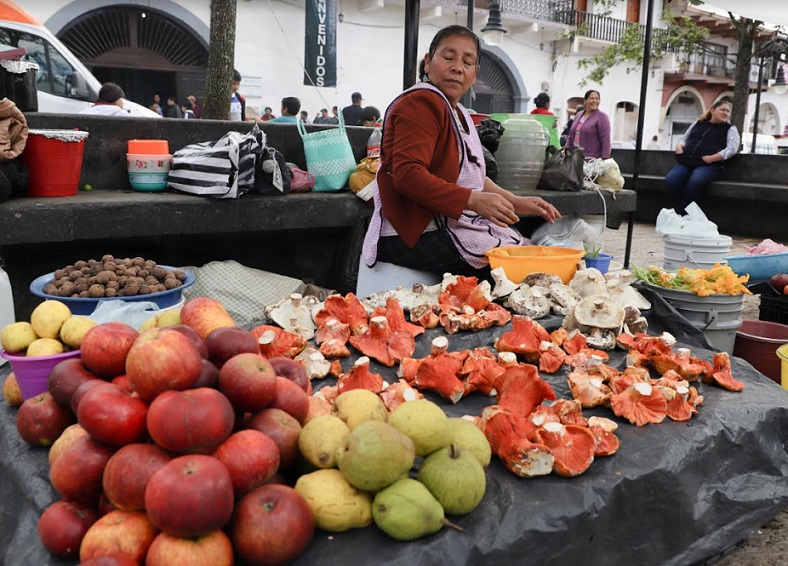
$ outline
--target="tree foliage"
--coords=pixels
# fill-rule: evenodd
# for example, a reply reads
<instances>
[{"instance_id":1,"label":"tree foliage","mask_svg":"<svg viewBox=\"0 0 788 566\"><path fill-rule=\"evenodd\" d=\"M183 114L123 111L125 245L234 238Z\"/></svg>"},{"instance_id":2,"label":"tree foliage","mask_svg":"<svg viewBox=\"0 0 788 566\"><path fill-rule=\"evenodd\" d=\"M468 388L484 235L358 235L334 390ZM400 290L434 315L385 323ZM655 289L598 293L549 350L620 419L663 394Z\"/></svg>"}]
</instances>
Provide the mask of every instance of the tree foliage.
<instances>
[{"instance_id":1,"label":"tree foliage","mask_svg":"<svg viewBox=\"0 0 788 566\"><path fill-rule=\"evenodd\" d=\"M210 33L210 41L209 56L204 101L203 118L229 120L230 101L235 49L237 0L211 0Z\"/></svg>"}]
</instances>

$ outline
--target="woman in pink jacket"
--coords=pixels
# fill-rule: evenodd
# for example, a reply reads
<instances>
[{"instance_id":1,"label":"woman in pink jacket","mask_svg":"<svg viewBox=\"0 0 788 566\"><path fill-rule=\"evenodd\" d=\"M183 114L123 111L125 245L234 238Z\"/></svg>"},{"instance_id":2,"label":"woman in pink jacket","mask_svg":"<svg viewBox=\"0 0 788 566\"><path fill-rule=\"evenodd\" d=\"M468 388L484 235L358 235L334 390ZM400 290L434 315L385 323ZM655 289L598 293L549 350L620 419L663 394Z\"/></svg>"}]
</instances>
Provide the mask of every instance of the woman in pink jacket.
<instances>
[{"instance_id":1,"label":"woman in pink jacket","mask_svg":"<svg viewBox=\"0 0 788 566\"><path fill-rule=\"evenodd\" d=\"M583 147L585 158L597 158L608 159L611 154L611 131L609 117L599 109L600 99L599 91L590 90L585 93L584 100L584 110L575 116L567 141L567 147Z\"/></svg>"}]
</instances>

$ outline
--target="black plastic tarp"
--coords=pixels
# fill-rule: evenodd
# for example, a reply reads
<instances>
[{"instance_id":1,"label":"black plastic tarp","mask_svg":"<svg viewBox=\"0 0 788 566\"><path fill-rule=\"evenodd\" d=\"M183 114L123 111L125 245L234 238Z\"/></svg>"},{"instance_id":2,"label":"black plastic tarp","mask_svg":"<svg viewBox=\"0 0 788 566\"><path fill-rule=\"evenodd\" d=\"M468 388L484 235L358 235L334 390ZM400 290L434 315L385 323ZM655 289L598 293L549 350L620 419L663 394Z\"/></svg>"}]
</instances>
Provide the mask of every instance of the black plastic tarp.
<instances>
[{"instance_id":1,"label":"black plastic tarp","mask_svg":"<svg viewBox=\"0 0 788 566\"><path fill-rule=\"evenodd\" d=\"M312 565L385 564L404 565L504 563L530 565L574 564L597 565L691 565L716 557L763 525L788 505L788 393L738 358L733 359L733 375L747 385L739 394L706 385L698 386L705 400L697 416L684 424L671 421L636 428L602 408L584 412L613 418L619 422L620 451L612 457L598 458L584 475L571 479L553 476L521 480L507 471L495 457L487 471L487 492L481 504L470 514L450 519L464 529L463 533L449 529L410 543L396 542L374 527L343 533L316 532L313 543L297 564ZM7 565L61 564L43 549L36 533L37 516L58 497L47 481L47 451L29 448L19 439L14 425L15 411L4 404L0 414L0 555ZM649 316L651 332L670 331L697 356L710 360L712 352L706 338L656 295ZM475 394L451 406L429 393L427 397L441 403L450 416L475 415L495 400ZM448 336L452 350L488 345L507 328ZM569 398L565 371L544 377L561 397ZM428 354L430 340L442 332L436 329L419 338L416 358ZM624 352L611 352L611 365L624 369ZM559 326L561 318L552 317L539 321L549 329ZM395 380L393 369L373 367L391 381Z\"/></svg>"}]
</instances>

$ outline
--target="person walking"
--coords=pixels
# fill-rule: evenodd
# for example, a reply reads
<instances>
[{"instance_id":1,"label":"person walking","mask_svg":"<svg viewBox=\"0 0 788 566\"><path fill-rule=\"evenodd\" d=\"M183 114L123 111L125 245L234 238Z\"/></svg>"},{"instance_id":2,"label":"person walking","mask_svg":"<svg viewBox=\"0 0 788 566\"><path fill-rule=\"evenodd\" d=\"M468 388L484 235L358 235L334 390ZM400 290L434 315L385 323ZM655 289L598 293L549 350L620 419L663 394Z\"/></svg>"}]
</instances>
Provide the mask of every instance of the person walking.
<instances>
[{"instance_id":1,"label":"person walking","mask_svg":"<svg viewBox=\"0 0 788 566\"><path fill-rule=\"evenodd\" d=\"M357 125L360 119L360 116L362 109L363 98L360 92L353 92L351 96L352 104L342 109L343 120L346 125Z\"/></svg>"},{"instance_id":2,"label":"person walking","mask_svg":"<svg viewBox=\"0 0 788 566\"><path fill-rule=\"evenodd\" d=\"M164 117L169 118L183 118L181 110L179 106L176 102L174 94L167 97L166 105L166 109L164 111Z\"/></svg>"},{"instance_id":3,"label":"person walking","mask_svg":"<svg viewBox=\"0 0 788 566\"><path fill-rule=\"evenodd\" d=\"M740 143L740 136L737 128L729 123L732 106L730 100L723 98L714 103L700 118L691 125L679 142L675 151L677 163L665 177L665 183L676 204L675 212L681 215L686 214L686 206L700 197L705 187L713 181L721 177L724 171L724 162L736 154Z\"/></svg>"},{"instance_id":4,"label":"person walking","mask_svg":"<svg viewBox=\"0 0 788 566\"><path fill-rule=\"evenodd\" d=\"M595 90L588 90L584 96L584 110L575 116L572 126L568 135L566 147L583 147L585 159L596 158L608 159L611 154L611 130L609 117L599 109L600 101L600 93Z\"/></svg>"},{"instance_id":5,"label":"person walking","mask_svg":"<svg viewBox=\"0 0 788 566\"><path fill-rule=\"evenodd\" d=\"M523 244L528 241L510 225L519 221L519 215L538 215L550 222L561 216L554 207L539 197L517 196L498 186L486 176L482 146L470 115L459 101L474 83L479 66L480 46L478 37L466 27L454 25L440 29L420 64L419 73L421 81L397 97L385 113L379 173L371 185L374 209L364 241L362 259L371 268L378 260L441 275L446 272L486 277L489 273L489 262L484 252L494 247Z\"/></svg>"}]
</instances>

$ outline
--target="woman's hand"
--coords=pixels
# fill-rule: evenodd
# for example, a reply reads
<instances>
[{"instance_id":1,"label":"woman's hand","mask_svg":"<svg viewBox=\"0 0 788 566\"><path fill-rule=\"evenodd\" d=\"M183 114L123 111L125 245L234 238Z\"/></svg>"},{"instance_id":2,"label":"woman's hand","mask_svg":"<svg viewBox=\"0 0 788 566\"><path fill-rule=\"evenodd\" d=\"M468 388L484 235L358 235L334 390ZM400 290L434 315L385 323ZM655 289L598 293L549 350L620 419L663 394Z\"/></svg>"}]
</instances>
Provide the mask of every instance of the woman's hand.
<instances>
[{"instance_id":1,"label":"woman's hand","mask_svg":"<svg viewBox=\"0 0 788 566\"><path fill-rule=\"evenodd\" d=\"M675 153L679 155L683 154L684 150L684 149L683 145L679 144L676 148Z\"/></svg>"},{"instance_id":2,"label":"woman's hand","mask_svg":"<svg viewBox=\"0 0 788 566\"><path fill-rule=\"evenodd\" d=\"M714 153L716 154L702 156L702 161L707 164L711 164L720 161L722 161L722 157L720 153Z\"/></svg>"},{"instance_id":3,"label":"woman's hand","mask_svg":"<svg viewBox=\"0 0 788 566\"><path fill-rule=\"evenodd\" d=\"M477 213L484 218L502 227L506 227L517 222L519 218L516 213L514 205L501 195L495 193L483 191L472 191L466 206L467 209Z\"/></svg>"},{"instance_id":4,"label":"woman's hand","mask_svg":"<svg viewBox=\"0 0 788 566\"><path fill-rule=\"evenodd\" d=\"M540 216L549 222L554 223L555 219L561 217L559 211L551 204L539 197L516 197L515 209L517 213L525 215L530 214Z\"/></svg>"}]
</instances>

